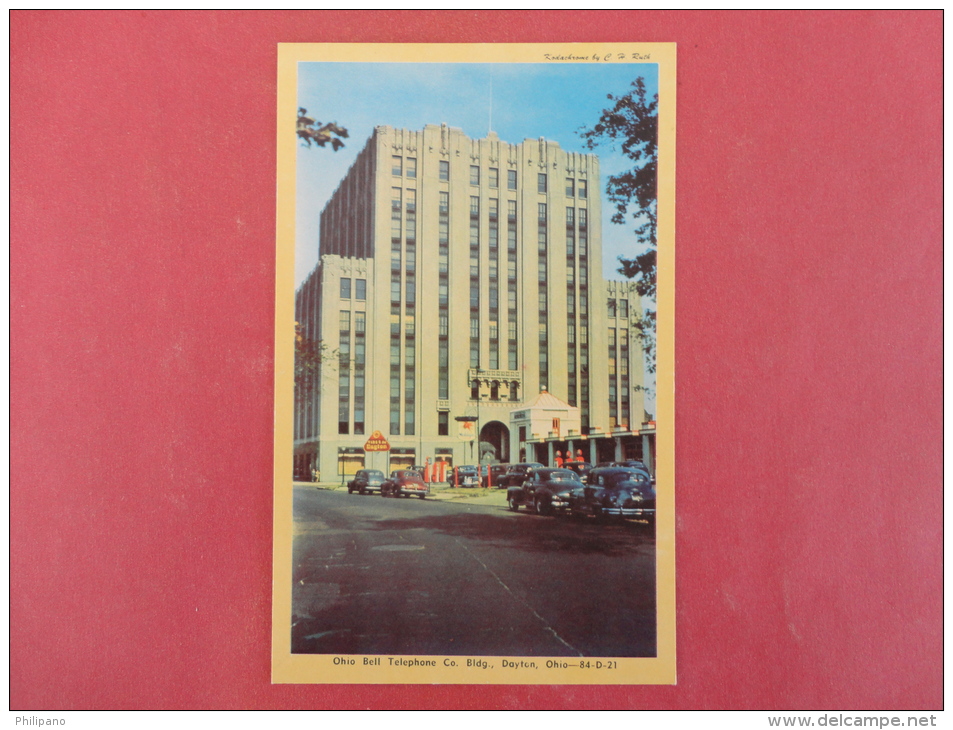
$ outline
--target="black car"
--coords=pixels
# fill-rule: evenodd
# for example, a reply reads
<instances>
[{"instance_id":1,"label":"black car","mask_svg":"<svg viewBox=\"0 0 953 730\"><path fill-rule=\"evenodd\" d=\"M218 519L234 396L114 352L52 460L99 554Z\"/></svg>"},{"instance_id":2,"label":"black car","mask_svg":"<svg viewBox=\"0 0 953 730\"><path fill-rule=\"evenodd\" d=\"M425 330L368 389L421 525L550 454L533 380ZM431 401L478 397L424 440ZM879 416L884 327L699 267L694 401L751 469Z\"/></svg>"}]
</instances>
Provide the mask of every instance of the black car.
<instances>
[{"instance_id":1,"label":"black car","mask_svg":"<svg viewBox=\"0 0 953 730\"><path fill-rule=\"evenodd\" d=\"M358 491L361 495L370 492L380 492L385 478L384 474L380 470L372 469L363 469L357 471L353 480L347 483L348 494Z\"/></svg>"},{"instance_id":2,"label":"black car","mask_svg":"<svg viewBox=\"0 0 953 730\"><path fill-rule=\"evenodd\" d=\"M394 470L389 478L383 482L381 489L382 497L416 496L423 500L429 493L429 488L418 472L411 470Z\"/></svg>"},{"instance_id":3,"label":"black car","mask_svg":"<svg viewBox=\"0 0 953 730\"><path fill-rule=\"evenodd\" d=\"M510 465L508 464L493 464L480 468L485 476L488 472L489 480L486 486L490 486L497 488L502 486L501 480L506 473Z\"/></svg>"},{"instance_id":4,"label":"black car","mask_svg":"<svg viewBox=\"0 0 953 730\"><path fill-rule=\"evenodd\" d=\"M462 487L476 487L480 486L480 474L478 468L472 465L465 465L456 467L456 472L454 476L454 485Z\"/></svg>"},{"instance_id":5,"label":"black car","mask_svg":"<svg viewBox=\"0 0 953 730\"><path fill-rule=\"evenodd\" d=\"M570 513L576 516L614 517L643 519L654 525L656 505L656 494L651 484L651 480L647 473L641 469L628 467L608 467L593 469L588 476L588 483L583 487L573 489L568 498L568 508Z\"/></svg>"},{"instance_id":6,"label":"black car","mask_svg":"<svg viewBox=\"0 0 953 730\"><path fill-rule=\"evenodd\" d=\"M563 463L563 468L568 469L574 472L584 484L587 482L587 475L593 468L592 464L585 462L580 462L573 461Z\"/></svg>"},{"instance_id":7,"label":"black car","mask_svg":"<svg viewBox=\"0 0 953 730\"><path fill-rule=\"evenodd\" d=\"M540 468L544 468L544 464L532 462L530 463L521 463L509 465L506 472L500 477L500 481L498 486L507 488L512 487L521 487L531 471Z\"/></svg>"},{"instance_id":8,"label":"black car","mask_svg":"<svg viewBox=\"0 0 953 730\"><path fill-rule=\"evenodd\" d=\"M567 509L569 505L569 496L573 490L585 488L574 472L567 469L542 467L533 469L521 487L509 487L507 493L507 501L511 511L518 511L520 506L526 506L534 510L537 514L548 515Z\"/></svg>"},{"instance_id":9,"label":"black car","mask_svg":"<svg viewBox=\"0 0 953 730\"><path fill-rule=\"evenodd\" d=\"M626 461L613 462L610 466L621 467L638 469L649 475L650 473L648 468L641 460L624 460Z\"/></svg>"}]
</instances>

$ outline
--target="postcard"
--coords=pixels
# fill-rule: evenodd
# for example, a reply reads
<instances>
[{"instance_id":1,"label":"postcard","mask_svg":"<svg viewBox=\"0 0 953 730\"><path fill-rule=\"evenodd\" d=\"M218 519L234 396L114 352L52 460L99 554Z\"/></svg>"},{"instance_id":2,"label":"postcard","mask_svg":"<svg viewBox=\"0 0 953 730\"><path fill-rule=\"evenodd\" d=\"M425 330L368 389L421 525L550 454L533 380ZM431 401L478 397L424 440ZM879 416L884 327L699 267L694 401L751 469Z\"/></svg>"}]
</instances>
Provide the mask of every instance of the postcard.
<instances>
[{"instance_id":1,"label":"postcard","mask_svg":"<svg viewBox=\"0 0 953 730\"><path fill-rule=\"evenodd\" d=\"M276 349L272 678L274 683L623 685L675 683L674 264L675 44L562 44L282 44L278 55Z\"/></svg>"}]
</instances>

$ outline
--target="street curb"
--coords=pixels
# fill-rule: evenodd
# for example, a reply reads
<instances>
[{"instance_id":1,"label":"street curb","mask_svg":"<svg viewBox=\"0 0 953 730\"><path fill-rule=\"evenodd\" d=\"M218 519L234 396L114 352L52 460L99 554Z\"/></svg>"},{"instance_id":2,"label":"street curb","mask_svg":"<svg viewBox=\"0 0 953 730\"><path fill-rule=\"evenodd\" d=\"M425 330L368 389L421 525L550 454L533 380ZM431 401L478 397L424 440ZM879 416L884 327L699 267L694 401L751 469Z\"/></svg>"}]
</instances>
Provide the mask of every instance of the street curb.
<instances>
[{"instance_id":1,"label":"street curb","mask_svg":"<svg viewBox=\"0 0 953 730\"><path fill-rule=\"evenodd\" d=\"M430 500L440 501L479 501L479 503L493 505L497 504L506 505L506 491L502 489L488 489L476 494L472 493L465 494L455 493L455 487L441 487L427 495ZM317 482L319 483L294 481L292 486L299 487L311 487L327 491L339 491L346 492L346 486L339 483Z\"/></svg>"}]
</instances>

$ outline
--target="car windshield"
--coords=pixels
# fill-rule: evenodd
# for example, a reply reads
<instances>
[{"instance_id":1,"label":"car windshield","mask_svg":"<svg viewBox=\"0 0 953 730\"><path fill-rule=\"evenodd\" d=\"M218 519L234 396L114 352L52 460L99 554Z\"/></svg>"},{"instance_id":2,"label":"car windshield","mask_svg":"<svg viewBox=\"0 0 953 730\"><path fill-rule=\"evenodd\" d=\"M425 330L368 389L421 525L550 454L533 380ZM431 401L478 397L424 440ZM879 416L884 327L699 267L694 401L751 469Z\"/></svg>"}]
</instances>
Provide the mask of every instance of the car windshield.
<instances>
[{"instance_id":1,"label":"car windshield","mask_svg":"<svg viewBox=\"0 0 953 730\"><path fill-rule=\"evenodd\" d=\"M608 483L605 487L612 489L641 489L650 485L648 478L640 474L634 474L632 475L625 475L624 477L613 480Z\"/></svg>"},{"instance_id":2,"label":"car windshield","mask_svg":"<svg viewBox=\"0 0 953 730\"><path fill-rule=\"evenodd\" d=\"M552 481L577 481L578 479L577 475L572 471L564 469L557 470L541 471L540 474L543 478Z\"/></svg>"}]
</instances>

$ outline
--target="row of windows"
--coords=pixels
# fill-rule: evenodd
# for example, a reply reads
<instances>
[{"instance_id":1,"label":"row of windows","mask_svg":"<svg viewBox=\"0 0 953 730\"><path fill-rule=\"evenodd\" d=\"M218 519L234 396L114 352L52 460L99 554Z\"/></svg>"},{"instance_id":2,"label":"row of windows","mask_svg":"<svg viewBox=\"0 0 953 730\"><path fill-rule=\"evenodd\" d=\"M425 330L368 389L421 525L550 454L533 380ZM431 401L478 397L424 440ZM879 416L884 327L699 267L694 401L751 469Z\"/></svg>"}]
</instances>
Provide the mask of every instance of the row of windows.
<instances>
[{"instance_id":1,"label":"row of windows","mask_svg":"<svg viewBox=\"0 0 953 730\"><path fill-rule=\"evenodd\" d=\"M608 298L608 316L611 318L619 317L617 318L627 319L629 315L628 301L624 299L617 300L613 298Z\"/></svg>"},{"instance_id":2,"label":"row of windows","mask_svg":"<svg viewBox=\"0 0 953 730\"><path fill-rule=\"evenodd\" d=\"M497 401L501 400L501 392L508 391L508 400L513 401L519 400L519 385L518 381L502 382L495 380L489 382L489 401ZM471 387L470 399L476 401L481 400L481 384L479 380L472 380Z\"/></svg>"},{"instance_id":3,"label":"row of windows","mask_svg":"<svg viewBox=\"0 0 953 730\"><path fill-rule=\"evenodd\" d=\"M409 179L417 179L417 159L413 157L403 157L395 154L392 158L392 175L396 177L405 177ZM568 177L565 180L565 193L567 197L587 198L587 180ZM498 189L500 184L499 168L492 167L488 169L488 184L491 189ZM481 169L479 165L470 165L469 179L470 185L479 186L481 182ZM439 160L438 176L440 180L449 181L450 173L450 163L446 160ZM507 170L507 189L516 191L518 182L518 175L516 170ZM538 173L537 188L539 193L545 194L548 189L548 177L546 173Z\"/></svg>"},{"instance_id":4,"label":"row of windows","mask_svg":"<svg viewBox=\"0 0 953 730\"><path fill-rule=\"evenodd\" d=\"M366 301L366 279L354 279L354 298L359 301ZM352 287L351 288L352 280L349 278L340 278L340 299L351 299Z\"/></svg>"},{"instance_id":5,"label":"row of windows","mask_svg":"<svg viewBox=\"0 0 953 730\"><path fill-rule=\"evenodd\" d=\"M392 157L392 172L393 176L400 177L406 175L407 178L417 178L417 162L416 158L409 157L405 158L401 156L396 155Z\"/></svg>"}]
</instances>

